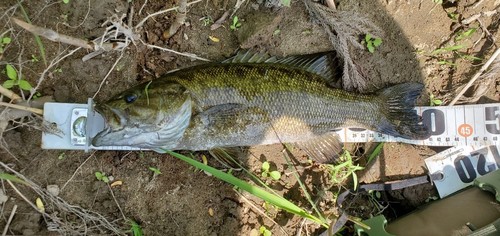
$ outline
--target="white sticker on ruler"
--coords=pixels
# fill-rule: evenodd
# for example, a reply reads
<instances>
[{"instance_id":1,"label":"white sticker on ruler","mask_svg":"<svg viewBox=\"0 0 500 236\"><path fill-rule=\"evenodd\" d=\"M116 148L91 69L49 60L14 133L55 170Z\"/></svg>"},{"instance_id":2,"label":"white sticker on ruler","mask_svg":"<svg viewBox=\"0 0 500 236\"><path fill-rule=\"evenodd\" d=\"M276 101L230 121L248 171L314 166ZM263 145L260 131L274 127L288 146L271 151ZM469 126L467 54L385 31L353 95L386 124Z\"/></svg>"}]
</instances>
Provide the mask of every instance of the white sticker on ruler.
<instances>
[{"instance_id":1,"label":"white sticker on ruler","mask_svg":"<svg viewBox=\"0 0 500 236\"><path fill-rule=\"evenodd\" d=\"M430 129L432 136L424 140L409 140L378 134L378 133L357 128L346 128L337 131L343 142L366 142L370 140L377 142L403 142L413 144L431 146L462 146L473 145L477 146L486 145L496 145L500 144L500 103L494 104L466 105L459 106L416 107L417 114L422 115L422 122Z\"/></svg>"},{"instance_id":2,"label":"white sticker on ruler","mask_svg":"<svg viewBox=\"0 0 500 236\"><path fill-rule=\"evenodd\" d=\"M473 146L464 146L451 148L446 150L426 159L425 162L430 174L432 175L441 173L443 178L439 180L434 180L435 185L441 198L453 193L473 183L474 179L478 177L500 168L500 145L491 145L489 146L483 146L476 148Z\"/></svg>"}]
</instances>

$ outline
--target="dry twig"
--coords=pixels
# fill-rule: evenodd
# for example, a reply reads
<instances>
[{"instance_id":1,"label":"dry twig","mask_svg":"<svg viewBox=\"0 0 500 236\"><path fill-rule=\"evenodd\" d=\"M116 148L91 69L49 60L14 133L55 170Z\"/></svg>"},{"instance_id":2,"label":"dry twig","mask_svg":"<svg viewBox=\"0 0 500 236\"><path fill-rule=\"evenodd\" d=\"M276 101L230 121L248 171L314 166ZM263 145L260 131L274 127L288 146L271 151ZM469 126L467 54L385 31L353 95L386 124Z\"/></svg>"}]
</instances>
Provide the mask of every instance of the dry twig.
<instances>
[{"instance_id":1,"label":"dry twig","mask_svg":"<svg viewBox=\"0 0 500 236\"><path fill-rule=\"evenodd\" d=\"M5 88L4 87L0 85L0 94L4 95L5 96L14 101L22 100L21 99L21 97L10 90Z\"/></svg>"},{"instance_id":2,"label":"dry twig","mask_svg":"<svg viewBox=\"0 0 500 236\"><path fill-rule=\"evenodd\" d=\"M185 22L187 10L187 0L180 0L175 22L172 24L171 25L168 31L168 35L167 38L171 38Z\"/></svg>"},{"instance_id":3,"label":"dry twig","mask_svg":"<svg viewBox=\"0 0 500 236\"><path fill-rule=\"evenodd\" d=\"M2 102L0 100L0 106L3 106L13 108L20 110L27 111L40 115L43 115L43 111L44 110L35 108L19 105L10 103Z\"/></svg>"},{"instance_id":4,"label":"dry twig","mask_svg":"<svg viewBox=\"0 0 500 236\"><path fill-rule=\"evenodd\" d=\"M6 235L11 222L17 210L18 205L14 205L14 207L13 207L10 215L3 231L2 236L5 236Z\"/></svg>"},{"instance_id":5,"label":"dry twig","mask_svg":"<svg viewBox=\"0 0 500 236\"><path fill-rule=\"evenodd\" d=\"M500 53L500 48L498 48L493 54L491 57L481 68L473 77L464 87L457 95L448 106L453 106L462 96L472 85L481 75L481 74L487 70L489 66L493 63Z\"/></svg>"}]
</instances>

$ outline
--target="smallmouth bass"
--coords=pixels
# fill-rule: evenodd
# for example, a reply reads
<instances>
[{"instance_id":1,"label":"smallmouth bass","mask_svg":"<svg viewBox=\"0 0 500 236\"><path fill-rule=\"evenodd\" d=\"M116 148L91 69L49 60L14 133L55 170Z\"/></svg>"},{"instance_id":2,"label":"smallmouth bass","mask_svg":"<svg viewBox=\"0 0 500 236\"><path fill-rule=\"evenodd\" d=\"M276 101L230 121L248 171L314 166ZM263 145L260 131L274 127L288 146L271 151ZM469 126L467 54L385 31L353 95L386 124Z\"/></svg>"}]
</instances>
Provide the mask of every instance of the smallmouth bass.
<instances>
[{"instance_id":1,"label":"smallmouth bass","mask_svg":"<svg viewBox=\"0 0 500 236\"><path fill-rule=\"evenodd\" d=\"M160 78L133 87L117 95L108 101L98 105L95 109L106 118L107 127L93 138L93 146L129 146L157 150L207 150L223 147L250 146L277 143L299 143L304 150L318 160L328 161L340 149L332 130L344 127L359 127L398 137L410 139L424 139L429 137L429 131L421 123L414 109L416 98L420 95L423 85L416 83L406 83L393 86L370 95L349 92L336 88L341 78L340 62L333 52L287 57L279 60L265 55L246 52L219 63L212 63L186 68L167 74Z\"/></svg>"}]
</instances>

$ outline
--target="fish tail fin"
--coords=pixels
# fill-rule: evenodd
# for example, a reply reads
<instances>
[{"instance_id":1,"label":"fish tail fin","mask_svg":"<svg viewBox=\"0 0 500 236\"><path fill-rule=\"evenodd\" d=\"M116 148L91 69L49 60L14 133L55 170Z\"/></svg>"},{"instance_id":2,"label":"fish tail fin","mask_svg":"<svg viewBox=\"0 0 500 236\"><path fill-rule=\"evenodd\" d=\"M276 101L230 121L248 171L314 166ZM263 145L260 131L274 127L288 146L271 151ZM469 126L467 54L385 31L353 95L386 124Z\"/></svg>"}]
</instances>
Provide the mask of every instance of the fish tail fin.
<instances>
[{"instance_id":1,"label":"fish tail fin","mask_svg":"<svg viewBox=\"0 0 500 236\"><path fill-rule=\"evenodd\" d=\"M377 131L397 137L408 139L415 139L420 140L428 138L430 135L428 128L422 124L421 119L414 109L415 107L416 100L420 95L424 86L419 83L412 83L410 82L396 85L382 90L379 94L379 98L382 104L382 107L385 107L384 112L386 118L380 124Z\"/></svg>"}]
</instances>

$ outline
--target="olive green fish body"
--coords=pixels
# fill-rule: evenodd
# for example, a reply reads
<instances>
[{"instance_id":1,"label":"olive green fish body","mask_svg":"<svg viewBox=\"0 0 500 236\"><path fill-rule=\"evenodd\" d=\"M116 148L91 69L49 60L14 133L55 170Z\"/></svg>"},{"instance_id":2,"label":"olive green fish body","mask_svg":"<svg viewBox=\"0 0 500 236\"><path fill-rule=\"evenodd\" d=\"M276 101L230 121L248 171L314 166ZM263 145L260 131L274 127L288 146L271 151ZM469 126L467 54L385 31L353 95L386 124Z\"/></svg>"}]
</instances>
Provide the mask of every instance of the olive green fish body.
<instances>
[{"instance_id":1,"label":"olive green fish body","mask_svg":"<svg viewBox=\"0 0 500 236\"><path fill-rule=\"evenodd\" d=\"M184 86L193 100L193 118L180 143L175 149L202 150L223 146L248 146L284 142L295 142L320 135L340 127L357 127L372 128L382 119L379 106L376 97L358 94L354 95L345 91L331 88L318 75L298 69L268 64L220 64L209 66L203 66L187 71L183 71L164 78L164 80L175 81Z\"/></svg>"},{"instance_id":2,"label":"olive green fish body","mask_svg":"<svg viewBox=\"0 0 500 236\"><path fill-rule=\"evenodd\" d=\"M214 63L191 67L167 74L160 78L134 87L121 93L96 108L105 117L108 127L92 139L94 146L129 146L153 149L188 150L206 150L218 147L247 146L285 142L296 142L311 141L310 150L318 150L331 145L333 138L328 135L332 130L343 127L360 127L399 137L420 139L428 137L429 131L419 122L419 118L414 109L415 101L424 86L416 83L406 83L393 86L371 95L357 94L334 88L341 77L335 57L331 57L331 53L289 57L283 59L263 58L256 54L245 53L222 63Z\"/></svg>"}]
</instances>

